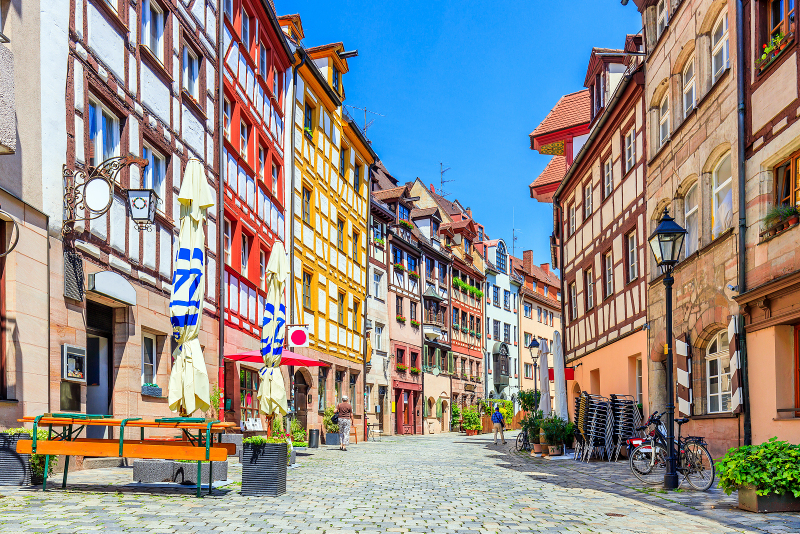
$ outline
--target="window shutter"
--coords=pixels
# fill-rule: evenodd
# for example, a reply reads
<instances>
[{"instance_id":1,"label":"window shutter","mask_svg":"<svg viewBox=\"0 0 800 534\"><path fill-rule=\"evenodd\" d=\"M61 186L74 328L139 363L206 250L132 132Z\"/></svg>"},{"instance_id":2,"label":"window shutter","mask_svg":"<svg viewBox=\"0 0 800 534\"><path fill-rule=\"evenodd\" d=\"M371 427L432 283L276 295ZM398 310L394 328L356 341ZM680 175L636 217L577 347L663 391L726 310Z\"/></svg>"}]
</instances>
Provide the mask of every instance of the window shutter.
<instances>
[{"instance_id":1,"label":"window shutter","mask_svg":"<svg viewBox=\"0 0 800 534\"><path fill-rule=\"evenodd\" d=\"M441 418L443 414L442 405L442 401L441 399L437 399L436 406L436 416L437 418Z\"/></svg>"},{"instance_id":2,"label":"window shutter","mask_svg":"<svg viewBox=\"0 0 800 534\"><path fill-rule=\"evenodd\" d=\"M677 392L679 415L682 417L687 417L692 415L692 406L693 402L692 387L691 345L688 343L689 339L687 334L682 334L676 338L675 347L677 374ZM643 368L642 373L646 372Z\"/></svg>"},{"instance_id":3,"label":"window shutter","mask_svg":"<svg viewBox=\"0 0 800 534\"><path fill-rule=\"evenodd\" d=\"M740 357L741 358L739 343L740 327L740 315L733 315L730 320L728 327L728 332L731 378L731 404L730 408L733 413L740 413L744 412L743 394L742 388L743 382Z\"/></svg>"},{"instance_id":4,"label":"window shutter","mask_svg":"<svg viewBox=\"0 0 800 534\"><path fill-rule=\"evenodd\" d=\"M452 374L453 370L453 359L452 352L448 351L447 355L448 361L448 373Z\"/></svg>"},{"instance_id":5,"label":"window shutter","mask_svg":"<svg viewBox=\"0 0 800 534\"><path fill-rule=\"evenodd\" d=\"M440 369L441 368L440 363L440 349L436 347L434 357L433 367Z\"/></svg>"},{"instance_id":6,"label":"window shutter","mask_svg":"<svg viewBox=\"0 0 800 534\"><path fill-rule=\"evenodd\" d=\"M423 363L422 361L423 370L428 368L429 364L428 359L428 346L424 346L423 349Z\"/></svg>"},{"instance_id":7,"label":"window shutter","mask_svg":"<svg viewBox=\"0 0 800 534\"><path fill-rule=\"evenodd\" d=\"M423 417L428 417L428 405L427 401L423 400Z\"/></svg>"}]
</instances>

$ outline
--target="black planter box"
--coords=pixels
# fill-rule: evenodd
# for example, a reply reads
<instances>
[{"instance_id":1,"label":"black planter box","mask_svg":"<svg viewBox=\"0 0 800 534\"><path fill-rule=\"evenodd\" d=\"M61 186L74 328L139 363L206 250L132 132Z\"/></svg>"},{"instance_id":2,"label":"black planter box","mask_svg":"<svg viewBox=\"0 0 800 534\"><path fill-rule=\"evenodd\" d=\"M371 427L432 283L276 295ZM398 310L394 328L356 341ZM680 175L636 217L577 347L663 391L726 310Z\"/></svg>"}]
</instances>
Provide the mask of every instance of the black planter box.
<instances>
[{"instance_id":1,"label":"black planter box","mask_svg":"<svg viewBox=\"0 0 800 534\"><path fill-rule=\"evenodd\" d=\"M157 386L142 386L141 394L144 396L158 397L162 397L162 389Z\"/></svg>"},{"instance_id":2,"label":"black planter box","mask_svg":"<svg viewBox=\"0 0 800 534\"><path fill-rule=\"evenodd\" d=\"M324 437L326 445L340 445L340 436L338 432L327 432Z\"/></svg>"},{"instance_id":3,"label":"black planter box","mask_svg":"<svg viewBox=\"0 0 800 534\"><path fill-rule=\"evenodd\" d=\"M242 453L242 475L241 494L245 496L278 496L286 493L287 455L287 443L269 443L260 445L244 443Z\"/></svg>"},{"instance_id":4,"label":"black planter box","mask_svg":"<svg viewBox=\"0 0 800 534\"><path fill-rule=\"evenodd\" d=\"M753 512L765 513L772 512L800 512L800 498L795 498L792 493L777 494L772 493L762 496L758 495L755 488L740 488L738 491L738 508Z\"/></svg>"},{"instance_id":5,"label":"black planter box","mask_svg":"<svg viewBox=\"0 0 800 534\"><path fill-rule=\"evenodd\" d=\"M17 441L32 439L28 434L14 434L0 433L0 485L8 485L19 486L32 484L31 475L30 455L16 453Z\"/></svg>"}]
</instances>

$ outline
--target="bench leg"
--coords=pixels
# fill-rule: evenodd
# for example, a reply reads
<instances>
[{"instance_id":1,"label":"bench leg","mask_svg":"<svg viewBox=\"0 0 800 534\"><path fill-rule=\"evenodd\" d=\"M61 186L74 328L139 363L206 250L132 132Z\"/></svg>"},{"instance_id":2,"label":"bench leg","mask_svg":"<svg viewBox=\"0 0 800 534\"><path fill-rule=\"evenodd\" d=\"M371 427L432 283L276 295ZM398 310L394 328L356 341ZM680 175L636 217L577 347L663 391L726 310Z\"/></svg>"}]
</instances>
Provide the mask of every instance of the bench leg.
<instances>
[{"instance_id":1,"label":"bench leg","mask_svg":"<svg viewBox=\"0 0 800 534\"><path fill-rule=\"evenodd\" d=\"M212 493L213 472L213 464L212 462L208 462L209 470L209 477L208 484L209 482L208 494L211 495Z\"/></svg>"},{"instance_id":2,"label":"bench leg","mask_svg":"<svg viewBox=\"0 0 800 534\"><path fill-rule=\"evenodd\" d=\"M62 489L66 489L66 485L69 467L70 456L66 456L62 483Z\"/></svg>"},{"instance_id":3,"label":"bench leg","mask_svg":"<svg viewBox=\"0 0 800 534\"><path fill-rule=\"evenodd\" d=\"M46 492L47 486L47 482L49 467L50 455L46 455L44 470L43 479L43 483L42 490Z\"/></svg>"},{"instance_id":4,"label":"bench leg","mask_svg":"<svg viewBox=\"0 0 800 534\"><path fill-rule=\"evenodd\" d=\"M202 498L201 491L201 463L199 460L197 463L197 480L196 497L201 498Z\"/></svg>"}]
</instances>

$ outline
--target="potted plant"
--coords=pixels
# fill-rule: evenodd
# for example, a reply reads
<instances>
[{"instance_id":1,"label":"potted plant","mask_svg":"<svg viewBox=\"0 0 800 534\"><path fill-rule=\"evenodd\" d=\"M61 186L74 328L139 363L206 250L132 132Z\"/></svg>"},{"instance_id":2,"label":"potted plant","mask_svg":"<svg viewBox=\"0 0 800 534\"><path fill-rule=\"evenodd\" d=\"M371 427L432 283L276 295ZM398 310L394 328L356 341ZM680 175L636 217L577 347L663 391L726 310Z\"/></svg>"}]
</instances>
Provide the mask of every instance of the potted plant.
<instances>
[{"instance_id":1,"label":"potted plant","mask_svg":"<svg viewBox=\"0 0 800 534\"><path fill-rule=\"evenodd\" d=\"M403 264L399 263L394 263L393 266L396 271L400 272L404 272L405 270L405 268Z\"/></svg>"},{"instance_id":2,"label":"potted plant","mask_svg":"<svg viewBox=\"0 0 800 534\"><path fill-rule=\"evenodd\" d=\"M406 318L405 317L401 315L397 315L396 318L397 321L401 323L405 323L406 322Z\"/></svg>"},{"instance_id":3,"label":"potted plant","mask_svg":"<svg viewBox=\"0 0 800 534\"><path fill-rule=\"evenodd\" d=\"M310 139L313 139L313 130L309 127L304 127L304 131L305 135Z\"/></svg>"},{"instance_id":4,"label":"potted plant","mask_svg":"<svg viewBox=\"0 0 800 534\"><path fill-rule=\"evenodd\" d=\"M728 495L738 489L738 507L753 512L800 512L800 445L794 445L773 437L767 442L757 445L752 445L729 449L725 456L715 464L719 473L719 485Z\"/></svg>"},{"instance_id":5,"label":"potted plant","mask_svg":"<svg viewBox=\"0 0 800 534\"><path fill-rule=\"evenodd\" d=\"M325 445L340 445L339 424L331 422L335 411L333 406L328 406L323 413L323 425L325 433Z\"/></svg>"},{"instance_id":6,"label":"potted plant","mask_svg":"<svg viewBox=\"0 0 800 534\"><path fill-rule=\"evenodd\" d=\"M289 434L278 437L253 436L243 439L241 494L245 496L278 496L286 493L286 481L287 463L289 451L288 444Z\"/></svg>"},{"instance_id":7,"label":"potted plant","mask_svg":"<svg viewBox=\"0 0 800 534\"><path fill-rule=\"evenodd\" d=\"M420 322L416 320L412 319L410 322L410 324L414 327L418 327L420 326Z\"/></svg>"},{"instance_id":8,"label":"potted plant","mask_svg":"<svg viewBox=\"0 0 800 534\"><path fill-rule=\"evenodd\" d=\"M399 372L407 372L405 371L409 368L406 365L402 364L397 364L396 366L396 370Z\"/></svg>"},{"instance_id":9,"label":"potted plant","mask_svg":"<svg viewBox=\"0 0 800 534\"><path fill-rule=\"evenodd\" d=\"M480 416L476 410L472 409L467 409L463 411L462 418L462 427L468 436L472 436L477 435L482 426Z\"/></svg>"},{"instance_id":10,"label":"potted plant","mask_svg":"<svg viewBox=\"0 0 800 534\"><path fill-rule=\"evenodd\" d=\"M414 229L412 223L403 219L401 219L398 224L408 230Z\"/></svg>"},{"instance_id":11,"label":"potted plant","mask_svg":"<svg viewBox=\"0 0 800 534\"><path fill-rule=\"evenodd\" d=\"M377 246L383 247L385 244L385 240L382 238L376 238L375 237L374 242Z\"/></svg>"},{"instance_id":12,"label":"potted plant","mask_svg":"<svg viewBox=\"0 0 800 534\"><path fill-rule=\"evenodd\" d=\"M146 383L142 385L141 394L144 396L158 397L162 397L162 390L157 384L151 383Z\"/></svg>"},{"instance_id":13,"label":"potted plant","mask_svg":"<svg viewBox=\"0 0 800 534\"><path fill-rule=\"evenodd\" d=\"M420 276L419 276L418 272L414 271L408 271L408 274L410 278L414 280L418 280Z\"/></svg>"},{"instance_id":14,"label":"potted plant","mask_svg":"<svg viewBox=\"0 0 800 534\"><path fill-rule=\"evenodd\" d=\"M548 454L551 456L560 456L563 451L563 443L567 422L555 414L542 420L541 425L541 429L548 445Z\"/></svg>"},{"instance_id":15,"label":"potted plant","mask_svg":"<svg viewBox=\"0 0 800 534\"><path fill-rule=\"evenodd\" d=\"M418 375L420 373L420 369L415 367L411 367L408 369L410 373L414 375Z\"/></svg>"},{"instance_id":16,"label":"potted plant","mask_svg":"<svg viewBox=\"0 0 800 534\"><path fill-rule=\"evenodd\" d=\"M461 410L459 406L454 404L451 409L451 430L458 431L458 427L461 422Z\"/></svg>"}]
</instances>

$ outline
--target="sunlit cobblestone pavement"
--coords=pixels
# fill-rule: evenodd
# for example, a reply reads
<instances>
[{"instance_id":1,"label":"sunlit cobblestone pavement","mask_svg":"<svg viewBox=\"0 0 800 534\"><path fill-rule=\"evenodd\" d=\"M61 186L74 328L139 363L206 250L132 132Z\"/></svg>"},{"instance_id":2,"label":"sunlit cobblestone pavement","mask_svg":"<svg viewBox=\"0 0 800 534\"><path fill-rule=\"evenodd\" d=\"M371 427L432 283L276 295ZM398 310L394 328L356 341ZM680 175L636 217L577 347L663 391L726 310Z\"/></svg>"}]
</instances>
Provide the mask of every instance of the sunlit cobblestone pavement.
<instances>
[{"instance_id":1,"label":"sunlit cobblestone pavement","mask_svg":"<svg viewBox=\"0 0 800 534\"><path fill-rule=\"evenodd\" d=\"M625 478L623 466L576 467L572 461L543 461L516 454L510 438L506 446L494 446L488 436L467 437L455 434L425 437L386 438L382 442L352 445L347 453L325 446L299 459L300 466L289 471L286 494L279 498L250 498L239 495L240 467L233 462L228 476L234 482L199 500L190 487L144 487L132 484L132 470L125 468L84 471L72 474L67 490L60 489L60 476L53 478L50 491L44 493L38 488L0 488L0 532L152 532L175 533L206 532L343 533L421 532L454 533L534 532L539 533L675 533L760 532L765 524L770 532L800 532L789 513L784 520L761 521L764 517L731 512L729 501L713 513L701 505L675 503L677 494L640 493L632 478Z\"/></svg>"}]
</instances>

